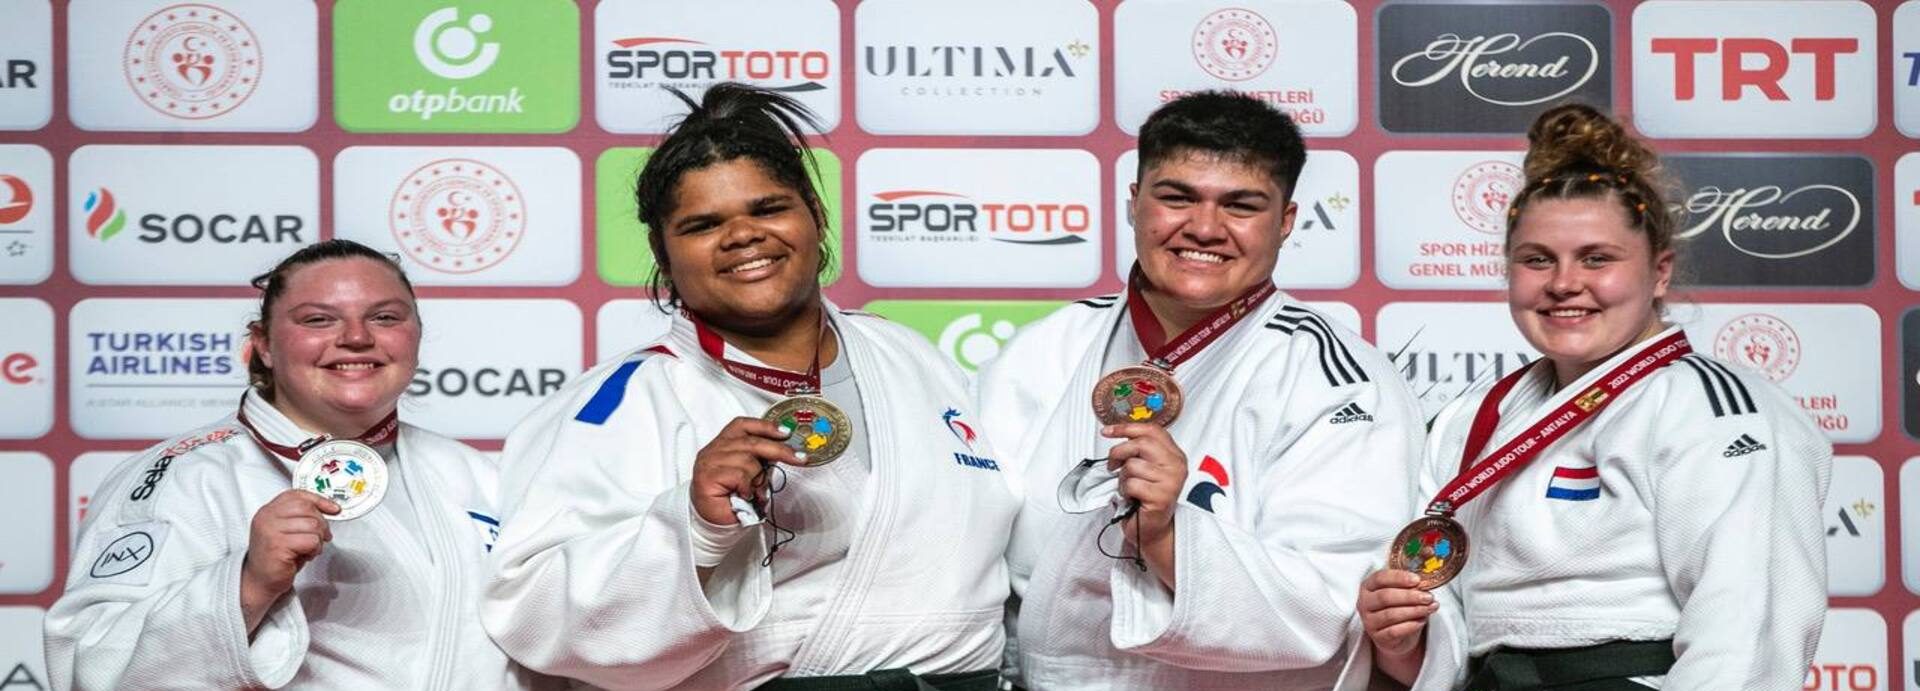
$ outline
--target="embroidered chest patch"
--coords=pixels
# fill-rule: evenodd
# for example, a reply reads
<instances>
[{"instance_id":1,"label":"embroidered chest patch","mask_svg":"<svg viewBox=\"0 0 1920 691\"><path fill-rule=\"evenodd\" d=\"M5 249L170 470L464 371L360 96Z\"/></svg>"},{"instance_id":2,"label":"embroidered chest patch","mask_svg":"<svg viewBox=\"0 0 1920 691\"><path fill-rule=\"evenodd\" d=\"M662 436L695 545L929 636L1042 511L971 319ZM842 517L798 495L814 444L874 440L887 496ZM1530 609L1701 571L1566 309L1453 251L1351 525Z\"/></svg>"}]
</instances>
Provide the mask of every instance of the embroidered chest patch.
<instances>
[{"instance_id":1,"label":"embroidered chest patch","mask_svg":"<svg viewBox=\"0 0 1920 691\"><path fill-rule=\"evenodd\" d=\"M1214 512L1214 499L1226 493L1225 489L1230 483L1228 475L1223 465L1216 459L1209 455L1203 457L1198 469L1200 473L1210 478L1197 483L1188 491L1187 502L1210 512Z\"/></svg>"},{"instance_id":2,"label":"embroidered chest patch","mask_svg":"<svg viewBox=\"0 0 1920 691\"><path fill-rule=\"evenodd\" d=\"M1555 467L1545 495L1549 499L1572 501L1587 501L1599 499L1601 492L1597 466L1586 467Z\"/></svg>"}]
</instances>

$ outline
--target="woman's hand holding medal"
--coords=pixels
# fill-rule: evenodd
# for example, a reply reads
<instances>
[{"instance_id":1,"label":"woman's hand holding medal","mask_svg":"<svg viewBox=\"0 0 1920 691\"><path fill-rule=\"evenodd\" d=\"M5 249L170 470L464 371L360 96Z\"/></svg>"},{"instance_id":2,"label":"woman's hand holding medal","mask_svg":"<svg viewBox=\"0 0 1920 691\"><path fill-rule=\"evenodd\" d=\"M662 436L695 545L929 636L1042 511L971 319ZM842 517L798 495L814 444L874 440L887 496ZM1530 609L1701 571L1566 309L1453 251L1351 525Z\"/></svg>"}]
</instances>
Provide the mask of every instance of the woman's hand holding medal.
<instances>
[{"instance_id":1,"label":"woman's hand holding medal","mask_svg":"<svg viewBox=\"0 0 1920 691\"><path fill-rule=\"evenodd\" d=\"M295 576L304 565L320 554L326 543L332 540L331 526L324 516L339 513L341 509L335 502L303 489L290 489L282 492L258 510L251 520L247 550L243 563L240 584L242 610L250 633L256 629L272 604L293 587Z\"/></svg>"},{"instance_id":2,"label":"woman's hand holding medal","mask_svg":"<svg viewBox=\"0 0 1920 691\"><path fill-rule=\"evenodd\" d=\"M690 497L693 508L702 519L714 525L734 525L742 522L734 509L733 498L738 497L758 506L767 489L769 473L765 472L767 464L779 462L797 466L807 465L785 441L790 434L774 423L760 418L743 416L732 419L696 456L691 480Z\"/></svg>"},{"instance_id":3,"label":"woman's hand holding medal","mask_svg":"<svg viewBox=\"0 0 1920 691\"><path fill-rule=\"evenodd\" d=\"M1104 437L1125 440L1109 449L1107 465L1119 478L1118 494L1133 502L1121 524L1126 541L1132 543L1161 581L1171 587L1174 581L1173 558L1174 512L1188 473L1187 456L1174 441L1164 426L1155 422L1139 422L1103 426L1101 433Z\"/></svg>"},{"instance_id":4,"label":"woman's hand holding medal","mask_svg":"<svg viewBox=\"0 0 1920 691\"><path fill-rule=\"evenodd\" d=\"M1375 666L1403 683L1409 683L1416 678L1423 662L1426 624L1430 616L1438 610L1438 604L1430 592L1420 589L1421 577L1409 571L1389 568L1373 572L1362 581L1357 602L1357 608L1365 631L1373 647Z\"/></svg>"}]
</instances>

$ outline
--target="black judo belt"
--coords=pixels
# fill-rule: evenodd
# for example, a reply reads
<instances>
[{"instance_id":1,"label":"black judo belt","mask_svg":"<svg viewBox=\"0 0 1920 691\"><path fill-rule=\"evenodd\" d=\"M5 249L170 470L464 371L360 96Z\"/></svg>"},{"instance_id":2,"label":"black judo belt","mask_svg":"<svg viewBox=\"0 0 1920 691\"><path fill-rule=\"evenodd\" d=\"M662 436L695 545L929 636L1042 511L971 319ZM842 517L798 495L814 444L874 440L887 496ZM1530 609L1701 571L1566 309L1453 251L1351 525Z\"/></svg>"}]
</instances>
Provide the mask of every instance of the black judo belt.
<instances>
[{"instance_id":1,"label":"black judo belt","mask_svg":"<svg viewBox=\"0 0 1920 691\"><path fill-rule=\"evenodd\" d=\"M1665 676L1676 660L1670 639L1655 641L1618 641L1580 648L1552 649L1497 648L1487 655L1471 659L1465 691L1609 691L1647 688L1627 680L1634 677Z\"/></svg>"},{"instance_id":2,"label":"black judo belt","mask_svg":"<svg viewBox=\"0 0 1920 691\"><path fill-rule=\"evenodd\" d=\"M780 678L758 687L758 691L999 691L999 678L997 670L918 676L904 668L878 670L860 675Z\"/></svg>"}]
</instances>

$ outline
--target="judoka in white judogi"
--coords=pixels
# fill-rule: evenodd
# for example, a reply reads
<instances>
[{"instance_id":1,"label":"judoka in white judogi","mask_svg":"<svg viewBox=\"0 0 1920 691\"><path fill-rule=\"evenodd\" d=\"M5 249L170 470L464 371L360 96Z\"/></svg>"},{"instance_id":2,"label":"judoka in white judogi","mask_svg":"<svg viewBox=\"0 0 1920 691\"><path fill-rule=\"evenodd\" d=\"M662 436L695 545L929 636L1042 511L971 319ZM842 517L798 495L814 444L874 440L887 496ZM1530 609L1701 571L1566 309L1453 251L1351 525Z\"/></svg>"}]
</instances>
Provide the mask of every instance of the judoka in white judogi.
<instances>
[{"instance_id":1,"label":"judoka in white judogi","mask_svg":"<svg viewBox=\"0 0 1920 691\"><path fill-rule=\"evenodd\" d=\"M1102 464L1080 473L1083 459L1103 457L1113 441L1101 439L1088 399L1104 371L1140 362L1145 353L1127 318L1124 295L1083 300L1025 328L983 372L979 385L982 415L1004 456L1025 464L1023 505L1008 558L1018 603L1014 659L1024 686L1035 689L1329 689L1342 672L1343 654L1360 636L1353 608L1360 579L1383 559L1385 543L1411 515L1412 472L1421 441L1420 411L1390 361L1355 335L1283 293L1275 293L1174 374L1186 395L1185 410L1169 430L1191 467L1175 517L1176 588L1171 592L1152 574L1103 555L1094 543L1118 506L1115 484ZM1105 550L1118 554L1123 548L1117 527L1104 533Z\"/></svg>"}]
</instances>

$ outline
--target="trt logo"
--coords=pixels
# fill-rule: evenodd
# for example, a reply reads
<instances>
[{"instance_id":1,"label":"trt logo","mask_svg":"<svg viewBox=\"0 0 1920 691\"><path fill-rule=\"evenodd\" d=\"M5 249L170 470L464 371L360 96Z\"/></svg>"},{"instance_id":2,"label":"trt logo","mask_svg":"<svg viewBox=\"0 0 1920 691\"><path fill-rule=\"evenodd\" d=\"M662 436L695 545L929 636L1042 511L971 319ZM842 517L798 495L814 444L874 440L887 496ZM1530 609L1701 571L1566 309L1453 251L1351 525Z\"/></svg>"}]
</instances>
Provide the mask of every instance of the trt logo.
<instances>
[{"instance_id":1,"label":"trt logo","mask_svg":"<svg viewBox=\"0 0 1920 691\"><path fill-rule=\"evenodd\" d=\"M1809 60L1814 79L1810 97L1816 101L1833 101L1836 96L1835 76L1836 56L1860 53L1860 40L1847 37L1819 38L1795 38L1785 43L1763 38L1656 38L1651 42L1654 54L1672 55L1674 68L1674 99L1688 102L1699 97L1697 66L1705 56L1709 65L1718 65L1720 86L1718 98L1725 101L1739 101L1752 89L1769 101L1795 100L1782 85L1791 64L1798 60ZM1800 93L1797 98L1806 98L1810 94Z\"/></svg>"},{"instance_id":2,"label":"trt logo","mask_svg":"<svg viewBox=\"0 0 1920 691\"><path fill-rule=\"evenodd\" d=\"M1645 134L1661 137L1739 138L1746 137L1864 137L1874 129L1876 113L1877 28L1874 9L1864 2L1789 3L1757 1L1656 0L1639 5L1634 12L1633 82L1636 123Z\"/></svg>"}]
</instances>

